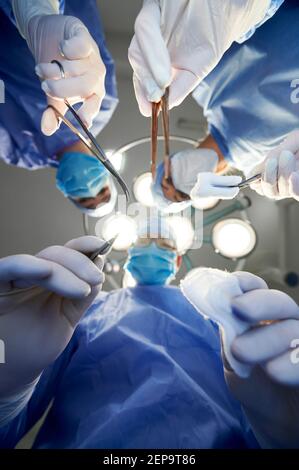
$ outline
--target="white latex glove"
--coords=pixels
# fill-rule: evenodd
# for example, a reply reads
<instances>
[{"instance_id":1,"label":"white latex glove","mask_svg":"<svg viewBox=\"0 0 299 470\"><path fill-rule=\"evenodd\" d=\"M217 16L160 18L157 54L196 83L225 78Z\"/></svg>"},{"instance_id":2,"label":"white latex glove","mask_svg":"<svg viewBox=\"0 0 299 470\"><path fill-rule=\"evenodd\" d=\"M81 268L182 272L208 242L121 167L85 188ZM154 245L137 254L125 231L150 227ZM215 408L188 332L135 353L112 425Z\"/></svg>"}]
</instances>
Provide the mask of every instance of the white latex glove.
<instances>
[{"instance_id":1,"label":"white latex glove","mask_svg":"<svg viewBox=\"0 0 299 470\"><path fill-rule=\"evenodd\" d=\"M233 42L239 39L264 18L271 0L144 0L143 6L135 22L135 33L129 49L129 60L134 72L133 78L136 96L142 114L149 117L151 113L151 102L158 102L165 92L165 88L170 85L170 108L179 105L192 90L210 73Z\"/></svg>"},{"instance_id":2,"label":"white latex glove","mask_svg":"<svg viewBox=\"0 0 299 470\"><path fill-rule=\"evenodd\" d=\"M188 195L189 195L196 182L198 173L207 172L212 172L216 171L219 159L216 152L209 149L196 148L184 150L175 154L171 158L171 173L172 181L176 189Z\"/></svg>"},{"instance_id":3,"label":"white latex glove","mask_svg":"<svg viewBox=\"0 0 299 470\"><path fill-rule=\"evenodd\" d=\"M232 354L241 362L252 366L261 365L269 377L276 382L286 385L299 386L299 364L293 364L291 355L292 349L292 341L297 339L299 347L299 307L291 298L281 291L260 289L253 291L251 287L242 295L233 299L231 305L234 317L250 325L250 330L235 339L232 345ZM259 328L255 327L266 321L270 323Z\"/></svg>"},{"instance_id":4,"label":"white latex glove","mask_svg":"<svg viewBox=\"0 0 299 470\"><path fill-rule=\"evenodd\" d=\"M299 330L299 309L295 302L284 293L268 289L264 281L253 274L241 272L231 274L212 269L200 269L182 281L182 291L187 298L199 311L221 325L224 353L225 376L231 391L243 406L261 447L299 447L299 364L298 360ZM247 377L246 370L252 373Z\"/></svg>"},{"instance_id":5,"label":"white latex glove","mask_svg":"<svg viewBox=\"0 0 299 470\"><path fill-rule=\"evenodd\" d=\"M45 249L35 256L23 255L10 256L0 260L0 339L5 343L5 364L0 364L0 425L17 414L30 398L34 385L42 371L55 360L68 344L80 319L101 289L104 277L102 272L103 260L99 256L93 263L85 254L91 254L102 246L103 242L95 237L83 237L69 242L64 246L53 246ZM35 286L31 289L17 292L22 287Z\"/></svg>"},{"instance_id":6,"label":"white latex glove","mask_svg":"<svg viewBox=\"0 0 299 470\"><path fill-rule=\"evenodd\" d=\"M197 182L193 188L190 193L190 199L196 203L197 199L208 197L215 197L221 199L232 199L236 197L240 191L238 187L228 187L238 185L243 179L239 176L226 176L218 175L214 173L206 172L208 173L199 173L197 177Z\"/></svg>"},{"instance_id":7,"label":"white latex glove","mask_svg":"<svg viewBox=\"0 0 299 470\"><path fill-rule=\"evenodd\" d=\"M100 55L98 47L85 26L80 20L74 17L56 14L56 9L51 7L55 2L47 0L30 0L26 3L22 0L13 0L13 6L18 28L24 36L37 64L36 72L42 81L42 89L47 94L48 102L57 108L64 115L67 109L62 100L66 98L71 104L83 102L79 110L79 115L89 128L94 118L99 112L102 100L105 94L105 79L106 69ZM59 127L54 110L48 109L43 112L41 126L42 132L47 135L53 134ZM64 68L66 78L62 80L60 70L56 64L50 64L53 59L59 60Z\"/></svg>"},{"instance_id":8,"label":"white latex glove","mask_svg":"<svg viewBox=\"0 0 299 470\"><path fill-rule=\"evenodd\" d=\"M199 268L193 272L182 280L180 286L184 295L188 300L202 315L211 319L221 326L225 356L228 360L230 365L237 374L242 377L247 377L251 370L251 366L243 364L234 357L231 352L231 347L237 335L241 334L249 328L249 324L233 316L231 304L233 298L237 297L242 295L244 287L243 282L244 273L237 273L231 274L227 272L216 269L208 268ZM253 275L246 273L247 284L250 283L251 288L267 288L266 284L260 279Z\"/></svg>"},{"instance_id":9,"label":"white latex glove","mask_svg":"<svg viewBox=\"0 0 299 470\"><path fill-rule=\"evenodd\" d=\"M251 188L261 195L276 200L287 198L293 198L299 201L299 131L294 131L276 148L269 152L264 162L256 166L247 177L253 176L258 173L262 173L262 177L261 181L251 184Z\"/></svg>"},{"instance_id":10,"label":"white latex glove","mask_svg":"<svg viewBox=\"0 0 299 470\"><path fill-rule=\"evenodd\" d=\"M229 368L225 371L226 379L231 390L238 400L242 403L260 445L265 448L299 448L299 364L298 360L299 330L299 309L296 303L283 292L261 288L257 290L246 277L244 272L243 285L244 294L233 299L231 303L232 312L235 318L250 325L250 329L235 339L232 345L231 352L237 360L254 369L248 380L242 380ZM261 325L265 321L270 323Z\"/></svg>"}]
</instances>

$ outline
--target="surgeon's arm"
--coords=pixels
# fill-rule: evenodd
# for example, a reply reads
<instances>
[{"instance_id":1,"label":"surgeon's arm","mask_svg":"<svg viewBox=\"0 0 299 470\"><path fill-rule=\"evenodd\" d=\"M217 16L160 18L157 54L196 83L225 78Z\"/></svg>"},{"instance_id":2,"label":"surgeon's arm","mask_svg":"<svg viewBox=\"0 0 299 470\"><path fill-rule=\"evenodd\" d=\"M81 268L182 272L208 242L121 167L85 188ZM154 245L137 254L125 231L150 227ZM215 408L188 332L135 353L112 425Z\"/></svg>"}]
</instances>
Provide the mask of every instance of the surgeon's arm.
<instances>
[{"instance_id":1,"label":"surgeon's arm","mask_svg":"<svg viewBox=\"0 0 299 470\"><path fill-rule=\"evenodd\" d=\"M209 134L199 143L198 148L204 149L208 149L213 151L217 154L218 158L218 162L217 166L216 173L220 173L224 171L228 168L228 164L224 157L224 156L217 142L214 137L210 134Z\"/></svg>"},{"instance_id":2,"label":"surgeon's arm","mask_svg":"<svg viewBox=\"0 0 299 470\"><path fill-rule=\"evenodd\" d=\"M133 78L135 91L141 113L147 116L151 116L151 102L158 102L165 92L166 87L170 87L170 108L178 106L215 67L234 41L239 40L262 21L265 19L270 5L270 0L231 0L227 1L219 0L144 0L142 8L135 22L135 34L129 49L129 59L134 72Z\"/></svg>"},{"instance_id":3,"label":"surgeon's arm","mask_svg":"<svg viewBox=\"0 0 299 470\"><path fill-rule=\"evenodd\" d=\"M12 5L16 23L18 30L25 40L28 35L28 27L30 19L38 15L44 15L59 14L59 0L26 0L26 2L23 0L11 0Z\"/></svg>"},{"instance_id":4,"label":"surgeon's arm","mask_svg":"<svg viewBox=\"0 0 299 470\"><path fill-rule=\"evenodd\" d=\"M299 448L299 371L298 352L294 348L299 342L299 308L293 300L282 292L264 289L250 290L245 290L244 294L232 300L233 314L242 321L247 322L251 328L235 339L232 345L232 353L237 360L253 368L251 375L247 379L241 378L230 369L225 370L226 379L230 388L234 395L242 404L258 441L263 448Z\"/></svg>"},{"instance_id":5,"label":"surgeon's arm","mask_svg":"<svg viewBox=\"0 0 299 470\"><path fill-rule=\"evenodd\" d=\"M257 439L262 447L269 448L299 447L299 369L298 350L293 349L299 345L299 307L291 298L282 292L268 289L266 283L260 278L250 273L242 272L230 273L210 268L200 268L181 282L181 289L187 298L201 314L214 320L221 326L225 374L227 382L233 394L243 405Z\"/></svg>"},{"instance_id":6,"label":"surgeon's arm","mask_svg":"<svg viewBox=\"0 0 299 470\"><path fill-rule=\"evenodd\" d=\"M265 449L288 448L299 448L299 426L298 422L299 416L299 388L292 388L274 383L264 371L262 368L256 368L249 379L242 379L233 372L226 370L225 373L226 380L232 393L241 403L255 436L261 447Z\"/></svg>"},{"instance_id":7,"label":"surgeon's arm","mask_svg":"<svg viewBox=\"0 0 299 470\"><path fill-rule=\"evenodd\" d=\"M3 426L16 417L27 404L38 382L40 376L46 367L53 363L68 344L81 317L99 292L103 281L102 267L104 261L99 257L95 264L85 255L98 250L103 242L95 237L82 237L63 246L53 246L42 251L35 256L23 255L10 256L0 260L0 336L4 351L1 358L0 371L0 426Z\"/></svg>"},{"instance_id":8,"label":"surgeon's arm","mask_svg":"<svg viewBox=\"0 0 299 470\"><path fill-rule=\"evenodd\" d=\"M247 177L253 176L257 174L261 174L261 179L251 184L251 188L261 195L272 199L279 200L287 198L292 198L299 202L299 130L293 130L279 146L269 152L264 161L252 169Z\"/></svg>"},{"instance_id":9,"label":"surgeon's arm","mask_svg":"<svg viewBox=\"0 0 299 470\"><path fill-rule=\"evenodd\" d=\"M81 118L89 128L92 124L93 120L97 115L100 109L102 101L105 95L105 81L106 69L101 57L98 47L85 25L77 18L59 14L59 2L55 0L11 0L17 26L20 33L25 39L35 59L36 65L35 71L42 82L41 86L47 97L48 104L54 106L64 115L68 109L63 100L67 99L71 104L78 103L83 103L78 111ZM42 132L46 135L52 135L58 128L60 124L52 108L47 108L43 114L41 124ZM66 76L62 77L60 69L52 60L60 61Z\"/></svg>"}]
</instances>

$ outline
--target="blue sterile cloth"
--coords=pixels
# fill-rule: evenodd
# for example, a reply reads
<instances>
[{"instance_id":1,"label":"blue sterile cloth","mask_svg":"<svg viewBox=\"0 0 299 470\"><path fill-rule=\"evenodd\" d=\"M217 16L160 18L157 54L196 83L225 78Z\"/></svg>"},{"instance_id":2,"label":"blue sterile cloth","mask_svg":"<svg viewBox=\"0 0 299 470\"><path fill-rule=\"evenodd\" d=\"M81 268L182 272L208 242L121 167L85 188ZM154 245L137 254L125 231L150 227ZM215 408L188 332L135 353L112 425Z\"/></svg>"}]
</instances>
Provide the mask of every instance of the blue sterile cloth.
<instances>
[{"instance_id":1,"label":"blue sterile cloth","mask_svg":"<svg viewBox=\"0 0 299 470\"><path fill-rule=\"evenodd\" d=\"M53 398L53 405L36 439L34 448L247 448L256 447L257 443L239 404L231 395L225 383L217 327L208 320L204 320L187 301L178 288L169 286L141 286L100 294L77 329L68 347L55 363L44 372L28 405L13 422L0 430L1 447L13 447L20 438L39 418Z\"/></svg>"}]
</instances>

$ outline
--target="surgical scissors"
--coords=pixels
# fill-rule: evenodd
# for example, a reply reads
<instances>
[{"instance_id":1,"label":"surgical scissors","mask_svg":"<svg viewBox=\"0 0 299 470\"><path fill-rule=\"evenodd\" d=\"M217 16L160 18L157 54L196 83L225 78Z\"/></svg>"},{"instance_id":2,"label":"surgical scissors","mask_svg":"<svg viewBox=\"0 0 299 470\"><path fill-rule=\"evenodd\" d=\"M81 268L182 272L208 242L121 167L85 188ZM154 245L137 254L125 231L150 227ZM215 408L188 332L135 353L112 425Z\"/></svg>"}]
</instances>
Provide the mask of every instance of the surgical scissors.
<instances>
[{"instance_id":1,"label":"surgical scissors","mask_svg":"<svg viewBox=\"0 0 299 470\"><path fill-rule=\"evenodd\" d=\"M151 168L152 178L154 179L156 175L157 156L158 140L159 114L161 110L162 115L162 119L164 139L164 178L168 180L170 177L170 149L169 126L169 88L166 88L165 93L160 102L156 103L152 103L152 108L151 141Z\"/></svg>"},{"instance_id":2,"label":"surgical scissors","mask_svg":"<svg viewBox=\"0 0 299 470\"><path fill-rule=\"evenodd\" d=\"M120 175L116 170L95 138L84 123L76 111L66 98L64 102L70 112L81 127L87 137L87 138L58 110L52 105L47 106L53 109L56 115L57 119L61 119L69 128L73 132L74 132L81 141L92 153L106 168L115 178L118 182L125 194L127 200L129 202L130 196L129 190L127 185ZM57 60L52 60L51 63L55 63L59 67L62 78L65 78L65 74L64 69L61 63Z\"/></svg>"}]
</instances>

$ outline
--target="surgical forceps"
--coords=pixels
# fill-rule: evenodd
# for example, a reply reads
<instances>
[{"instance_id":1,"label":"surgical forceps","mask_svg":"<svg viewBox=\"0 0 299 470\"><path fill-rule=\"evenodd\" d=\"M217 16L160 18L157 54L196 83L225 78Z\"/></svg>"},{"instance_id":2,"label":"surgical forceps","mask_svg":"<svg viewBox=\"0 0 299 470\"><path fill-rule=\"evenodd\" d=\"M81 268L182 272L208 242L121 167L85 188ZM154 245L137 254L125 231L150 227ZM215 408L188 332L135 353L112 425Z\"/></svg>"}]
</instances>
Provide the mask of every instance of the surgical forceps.
<instances>
[{"instance_id":1,"label":"surgical forceps","mask_svg":"<svg viewBox=\"0 0 299 470\"><path fill-rule=\"evenodd\" d=\"M74 132L81 141L92 153L106 168L115 178L118 182L122 189L128 202L130 198L129 190L127 185L120 175L116 170L95 138L84 123L76 111L66 98L64 102L70 112L81 127L87 137L87 138L59 111L52 105L47 106L52 109L55 113L58 120L61 119L69 128L73 132ZM64 69L61 63L56 60L52 60L51 63L55 63L59 67L62 79L65 78L65 74Z\"/></svg>"},{"instance_id":2,"label":"surgical forceps","mask_svg":"<svg viewBox=\"0 0 299 470\"><path fill-rule=\"evenodd\" d=\"M262 174L260 173L242 181L237 185L228 186L228 187L233 188L237 188L244 189L250 186L251 183L261 180L262 176Z\"/></svg>"},{"instance_id":3,"label":"surgical forceps","mask_svg":"<svg viewBox=\"0 0 299 470\"><path fill-rule=\"evenodd\" d=\"M166 88L165 93L160 102L156 103L152 103L152 109L151 132L151 168L152 178L154 179L156 175L157 156L158 140L159 114L161 109L164 139L164 176L167 181L170 177L170 155L169 122L169 88Z\"/></svg>"},{"instance_id":4,"label":"surgical forceps","mask_svg":"<svg viewBox=\"0 0 299 470\"><path fill-rule=\"evenodd\" d=\"M101 248L90 255L89 257L92 262L94 262L99 255L104 255L108 254L108 253L113 246L114 243L116 239L119 235L119 233L117 233L114 237L104 243L104 244Z\"/></svg>"},{"instance_id":5,"label":"surgical forceps","mask_svg":"<svg viewBox=\"0 0 299 470\"><path fill-rule=\"evenodd\" d=\"M118 232L118 234L109 240L104 243L101 248L97 250L88 256L91 261L95 262L97 257L100 255L104 255L108 254L114 243L119 234ZM39 287L34 285L34 286L27 287L23 288L16 288L10 291L0 293L0 298L2 297L18 295L18 294L27 292L35 289Z\"/></svg>"}]
</instances>

